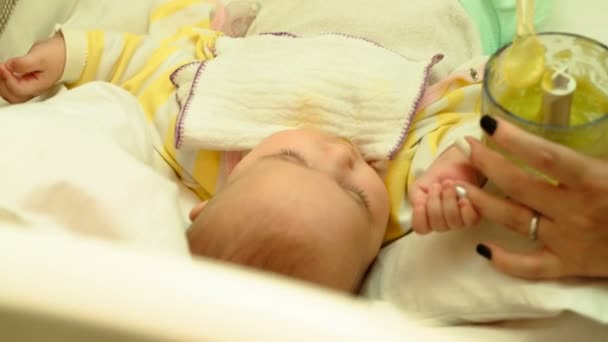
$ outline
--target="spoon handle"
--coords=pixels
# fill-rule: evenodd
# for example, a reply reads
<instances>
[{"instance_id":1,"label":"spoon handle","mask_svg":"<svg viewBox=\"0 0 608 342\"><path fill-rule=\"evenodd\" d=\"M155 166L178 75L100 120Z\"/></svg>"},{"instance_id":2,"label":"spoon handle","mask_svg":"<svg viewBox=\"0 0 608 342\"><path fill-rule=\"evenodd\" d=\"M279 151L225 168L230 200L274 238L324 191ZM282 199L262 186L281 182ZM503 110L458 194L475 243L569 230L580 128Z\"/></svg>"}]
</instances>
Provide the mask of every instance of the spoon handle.
<instances>
[{"instance_id":1,"label":"spoon handle","mask_svg":"<svg viewBox=\"0 0 608 342\"><path fill-rule=\"evenodd\" d=\"M534 26L534 18L535 0L517 0L517 36L522 37L530 35L533 35L535 31Z\"/></svg>"}]
</instances>

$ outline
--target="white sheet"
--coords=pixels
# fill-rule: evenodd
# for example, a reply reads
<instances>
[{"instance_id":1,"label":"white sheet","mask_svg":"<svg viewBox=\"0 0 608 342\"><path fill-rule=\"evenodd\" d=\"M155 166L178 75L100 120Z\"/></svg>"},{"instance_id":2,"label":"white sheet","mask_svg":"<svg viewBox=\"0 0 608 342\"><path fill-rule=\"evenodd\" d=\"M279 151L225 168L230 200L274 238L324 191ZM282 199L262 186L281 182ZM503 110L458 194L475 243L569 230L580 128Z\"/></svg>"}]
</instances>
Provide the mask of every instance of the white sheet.
<instances>
[{"instance_id":1,"label":"white sheet","mask_svg":"<svg viewBox=\"0 0 608 342\"><path fill-rule=\"evenodd\" d=\"M25 227L39 227L41 222L52 222L62 232L75 232L186 255L188 254L184 233L188 224L187 213L193 204L189 191L173 178L165 163L155 153L145 117L136 100L124 90L106 83L91 83L55 97L48 101L0 108L0 145L5 147L0 157L0 208L13 217L19 217Z\"/></svg>"},{"instance_id":2,"label":"white sheet","mask_svg":"<svg viewBox=\"0 0 608 342\"><path fill-rule=\"evenodd\" d=\"M607 328L571 315L564 315L554 320L515 322L499 325L422 329L397 327L415 322L413 314L396 314L393 309L372 309L377 306L369 302L351 302L320 292L315 292L259 275L235 273L230 268L204 263L192 266L185 252L183 230L188 209L194 202L191 194L168 175L162 161L155 160L149 148L150 138L140 130L141 114L130 97L109 92L110 85L94 84L57 97L50 102L1 109L0 141L8 147L0 158L0 184L6 191L0 192L0 223L3 227L14 226L23 232L0 231L0 248L3 252L0 269L3 279L0 294L0 322L32 321L32 315L38 316L50 335L82 331L99 336L110 333L143 335L169 340L186 336L200 337L207 333L218 340L231 341L240 336L262 336L268 340L311 340L336 340L370 336L394 340L395 335L435 340L468 341L479 336L495 341L569 341L576 337L588 341L600 341ZM130 249L99 241L74 239L82 235L131 244ZM218 323L229 318L239 322L240 329ZM182 258L159 256L159 252L177 254ZM26 229L50 232L54 234L31 234ZM434 337L415 337L420 332ZM144 248L148 251L135 251L132 246ZM103 328L91 331L90 324ZM6 329L20 327L12 323ZM101 102L100 97L114 100ZM396 324L388 330L385 324ZM207 322L207 330L200 327Z\"/></svg>"},{"instance_id":3,"label":"white sheet","mask_svg":"<svg viewBox=\"0 0 608 342\"><path fill-rule=\"evenodd\" d=\"M65 341L79 331L88 332L86 340L107 340L107 332L128 332L127 336L155 335L158 339L199 335L184 335L202 333L200 317L207 317L218 324L210 324L207 331L218 339L233 340L237 336L252 337L254 333L286 337L280 333L292 331L305 337L317 332L316 341L331 336L331 331L370 331L365 319L370 317L367 304L357 309L346 304L339 309L342 302L321 294L308 296L293 288L289 289L272 285L271 281L248 275L225 277L226 268L202 264L190 269L189 262L172 261L165 257L146 258L137 253L110 245L96 248L97 242L74 241L67 237L53 237L31 236L24 232L9 236L1 230L0 247L4 254L0 261L0 272L3 276L0 294L0 322L9 328L32 332L32 316L22 316L14 312L36 312L44 317L38 325L44 339L49 340L58 335L58 340ZM433 334L448 334L450 341L488 340L493 341L605 341L607 327L567 314L552 320L512 322L487 326L473 326L432 329ZM133 167L131 176L148 174L138 180L152 188L161 184L158 188L170 210L168 222L185 223L187 209L195 202L191 193L175 183L168 168L159 168L159 164L152 163L156 171L161 171L161 176L151 173L144 167ZM103 4L119 4L120 10L101 13L83 4L99 3L95 0L80 0L81 11L73 14L81 18L72 22L88 27L102 23L116 29L141 22L133 18L147 19L147 9L138 6L147 6L143 0L128 2L121 0L107 0ZM567 0L555 0L567 10L560 12L562 20L551 28L574 28L571 23L584 33L592 31L595 37L606 36L604 20L606 3L602 0L589 0L574 2ZM10 166L18 165L32 181L44 172L39 169L28 170L27 161L40 165L36 158L21 158L29 152L22 147L49 143L44 137L46 130L52 131L60 121L46 120L47 128L38 127L38 135L28 135L30 131L3 129L5 133L15 134L18 140L4 141L5 149L12 148ZM57 226L57 222L47 215L31 214L16 209L5 201L2 206L8 207L9 211L0 210L0 222L48 230ZM24 14L14 28L15 43L23 50L31 44L26 39L25 28L37 29L49 22L50 11L44 10L37 14L22 9ZM86 320L82 309L91 308L88 312L92 316L103 300L113 304L105 307L102 330L92 328L89 323L100 324L96 319ZM127 161L133 156L119 147L105 148L113 143L100 139L95 151L107 151L102 153L118 153ZM146 274L164 275L136 288L125 286L138 278L138 269L145 269ZM309 308L288 324L276 324L271 320L286 314L297 314L301 303ZM176 292L189 283L200 285L195 290L209 291L210 298L193 297L195 292ZM78 172L78 159L61 156L70 163L63 164L66 170L55 169L55 174ZM283 289L283 301L261 301L254 294L271 293ZM125 293L121 296L105 291L108 280ZM104 179L115 175L108 172L119 168L109 162L107 172L94 173ZM436 340L427 336L417 338L401 331L398 340L413 339ZM50 295L68 284L78 292L70 293L64 289L61 296ZM63 143L70 148L74 148L75 141L64 131ZM129 263L128 272L117 273L115 268L124 261ZM9 51L13 46L6 44L5 35L0 40L1 52ZM116 197L108 196L102 199L109 207L118 203ZM140 310L138 315L129 318L123 307ZM340 317L358 314L365 318L341 321ZM80 231L91 222L83 219L75 228ZM154 227L155 212L146 212L150 224ZM19 0L34 6L39 7L39 0ZM392 315L377 314L383 319L402 320ZM331 317L319 315L332 305ZM92 109L88 103L72 111ZM253 314L245 309L256 305L259 309ZM106 266L90 267L96 259ZM152 329L157 325L168 328L163 332ZM324 320L325 325L315 326L316 318ZM159 248L152 238L147 247ZM84 130L78 137L90 139ZM220 319L237 323L224 325ZM56 321L68 317L80 320ZM238 289L230 291L232 284L238 284ZM122 189L128 189L129 183L124 181ZM375 339L380 340L384 335L378 332ZM166 305L170 305L175 311L167 310L165 316ZM209 283L204 280L211 278L218 281ZM251 289L258 289L271 292L256 292ZM1 175L9 169L0 168ZM70 271L74 271L71 278L66 277ZM64 3L71 0L52 0ZM154 283L158 279L169 282ZM175 273L175 267L184 267ZM237 293L239 301L232 300ZM115 305L123 299L124 305ZM121 211L130 206L122 205ZM245 328L235 329L239 324Z\"/></svg>"},{"instance_id":4,"label":"white sheet","mask_svg":"<svg viewBox=\"0 0 608 342\"><path fill-rule=\"evenodd\" d=\"M0 231L0 248L4 256L0 259L0 269L3 279L0 294L0 328L4 341L107 341L278 341L401 341L405 335L415 340L451 341L446 335L432 330L422 329L389 306L358 300L283 280L210 262L192 262L181 257L165 256L112 245L107 242L45 234L35 234L4 229Z\"/></svg>"},{"instance_id":5,"label":"white sheet","mask_svg":"<svg viewBox=\"0 0 608 342\"><path fill-rule=\"evenodd\" d=\"M485 222L477 228L425 236L411 234L385 248L381 253L375 266L366 280L363 293L368 298L388 301L410 313L415 314L429 324L449 325L490 322L531 318L552 318L566 311L574 312L608 325L608 281L592 280L530 281L509 276L498 272L490 263L475 252L476 245L481 242L494 242L514 251L530 251L539 247L525 238L509 230L489 222Z\"/></svg>"},{"instance_id":6,"label":"white sheet","mask_svg":"<svg viewBox=\"0 0 608 342\"><path fill-rule=\"evenodd\" d=\"M114 245L101 240L93 240L15 230L6 225L0 232L0 271L3 276L0 294L0 328L4 339L24 341L227 341L449 341L454 342L487 341L499 342L564 341L606 341L606 327L572 315L563 315L554 319L442 328L428 328L418 325L416 317L402 314L383 304L351 299L260 274L210 262L195 262L175 256L168 257Z\"/></svg>"}]
</instances>

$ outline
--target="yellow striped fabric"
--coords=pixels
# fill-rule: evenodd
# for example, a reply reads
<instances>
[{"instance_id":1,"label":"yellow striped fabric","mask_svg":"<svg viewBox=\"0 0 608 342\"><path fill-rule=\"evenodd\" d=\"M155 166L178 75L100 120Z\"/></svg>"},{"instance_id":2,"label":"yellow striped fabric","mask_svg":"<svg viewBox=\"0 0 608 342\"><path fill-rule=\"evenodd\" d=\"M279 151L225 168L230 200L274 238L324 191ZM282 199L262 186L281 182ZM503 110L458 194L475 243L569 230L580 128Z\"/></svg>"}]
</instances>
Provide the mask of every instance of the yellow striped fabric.
<instances>
[{"instance_id":1,"label":"yellow striped fabric","mask_svg":"<svg viewBox=\"0 0 608 342\"><path fill-rule=\"evenodd\" d=\"M385 184L388 190L391 207L388 227L385 236L385 244L401 237L411 230L411 216L412 210L407 197L408 192L418 176L424 172L438 155L450 146L458 137L468 135L479 136L476 123L479 118L479 107L481 95L481 85L459 81L455 88L446 93L443 97L427 106L415 115L408 135L401 149L390 164L385 180Z\"/></svg>"},{"instance_id":2,"label":"yellow striped fabric","mask_svg":"<svg viewBox=\"0 0 608 342\"><path fill-rule=\"evenodd\" d=\"M220 153L207 151L191 152L177 151L174 146L175 123L180 109L175 97L176 88L170 78L171 74L183 65L213 58L212 51L216 40L222 34L209 29L209 16L197 19L195 26L183 27L171 36L154 35L143 36L127 33L104 32L96 30L87 32L87 41L86 62L80 78L72 87L96 80L104 80L120 86L137 97L154 134L158 136L160 142L156 149L181 178L202 198L206 199L215 192L219 169ZM158 20L175 15L211 1L191 0L172 0L160 5L151 15L151 26ZM184 163L190 159L193 163Z\"/></svg>"}]
</instances>

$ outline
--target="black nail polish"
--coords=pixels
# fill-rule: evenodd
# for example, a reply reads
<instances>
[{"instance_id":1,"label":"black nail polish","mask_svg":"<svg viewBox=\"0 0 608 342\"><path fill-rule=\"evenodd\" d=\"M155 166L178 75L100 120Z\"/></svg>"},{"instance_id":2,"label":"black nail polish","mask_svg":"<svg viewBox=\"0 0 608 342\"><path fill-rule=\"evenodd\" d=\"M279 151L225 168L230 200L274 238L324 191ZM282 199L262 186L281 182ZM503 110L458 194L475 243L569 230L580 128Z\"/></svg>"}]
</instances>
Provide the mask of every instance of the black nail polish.
<instances>
[{"instance_id":1,"label":"black nail polish","mask_svg":"<svg viewBox=\"0 0 608 342\"><path fill-rule=\"evenodd\" d=\"M498 124L496 120L490 116L486 115L484 115L481 119L480 124L482 128L488 135L492 136L495 132L497 128L497 124Z\"/></svg>"},{"instance_id":2,"label":"black nail polish","mask_svg":"<svg viewBox=\"0 0 608 342\"><path fill-rule=\"evenodd\" d=\"M493 259L492 258L492 254L491 250L485 245L483 244L478 244L476 250L478 254L489 260Z\"/></svg>"}]
</instances>

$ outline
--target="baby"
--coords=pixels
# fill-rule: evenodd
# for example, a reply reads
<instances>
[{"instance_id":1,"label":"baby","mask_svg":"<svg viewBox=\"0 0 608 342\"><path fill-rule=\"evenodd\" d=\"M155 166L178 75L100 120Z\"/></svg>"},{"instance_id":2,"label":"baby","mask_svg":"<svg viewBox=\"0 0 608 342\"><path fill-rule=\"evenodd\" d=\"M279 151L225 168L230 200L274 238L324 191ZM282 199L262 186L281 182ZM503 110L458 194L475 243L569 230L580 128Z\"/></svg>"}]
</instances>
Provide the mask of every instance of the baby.
<instances>
[{"instance_id":1,"label":"baby","mask_svg":"<svg viewBox=\"0 0 608 342\"><path fill-rule=\"evenodd\" d=\"M367 268L379 250L387 223L389 207L386 189L377 172L365 162L357 148L347 140L312 130L291 130L274 134L263 141L242 159L231 173L223 187L208 202L204 202L191 212L193 223L188 232L188 241L194 254L238 263L283 274L347 291L355 290Z\"/></svg>"},{"instance_id":2,"label":"baby","mask_svg":"<svg viewBox=\"0 0 608 342\"><path fill-rule=\"evenodd\" d=\"M314 130L291 130L274 134L260 143L238 163L223 186L213 197L193 209L190 216L193 222L187 234L190 247L193 254L236 263L274 272L349 292L356 291L367 269L377 254L384 240L389 211L387 192L378 169L372 168L363 158L356 147L347 140ZM453 186L447 182L437 198L432 195L429 204L435 207L416 213L418 222L429 220L437 230L444 227L443 219L455 220L454 227L474 225L479 218L467 199L458 199ZM428 185L444 177L474 182L477 175L467 164L462 154L453 147L442 154L414 187L413 194L427 197Z\"/></svg>"},{"instance_id":3,"label":"baby","mask_svg":"<svg viewBox=\"0 0 608 342\"><path fill-rule=\"evenodd\" d=\"M27 55L0 63L0 95L11 103L23 102L43 93L60 81L74 87L96 80L105 80L121 86L137 97L156 137L156 150L183 180L204 202L192 211L191 217L194 221L187 234L192 253L271 271L345 291L354 291L383 243L398 236L385 236L390 211L400 205L391 204L381 176L382 172L365 161L356 147L344 139L313 130L291 130L278 133L267 138L241 159L240 155L230 158L220 151L197 150L176 150L174 143L176 116L180 109L175 97L176 89L170 77L175 70L192 62L214 58L213 47L221 33L202 27L184 27L174 36L163 37L108 33L97 31L85 32L62 30L54 37L34 45ZM458 197L452 181L476 182L478 177L466 160L454 147L449 147L409 190L415 206L414 224L425 225L420 231L440 230L473 225L478 218L469 201Z\"/></svg>"}]
</instances>

